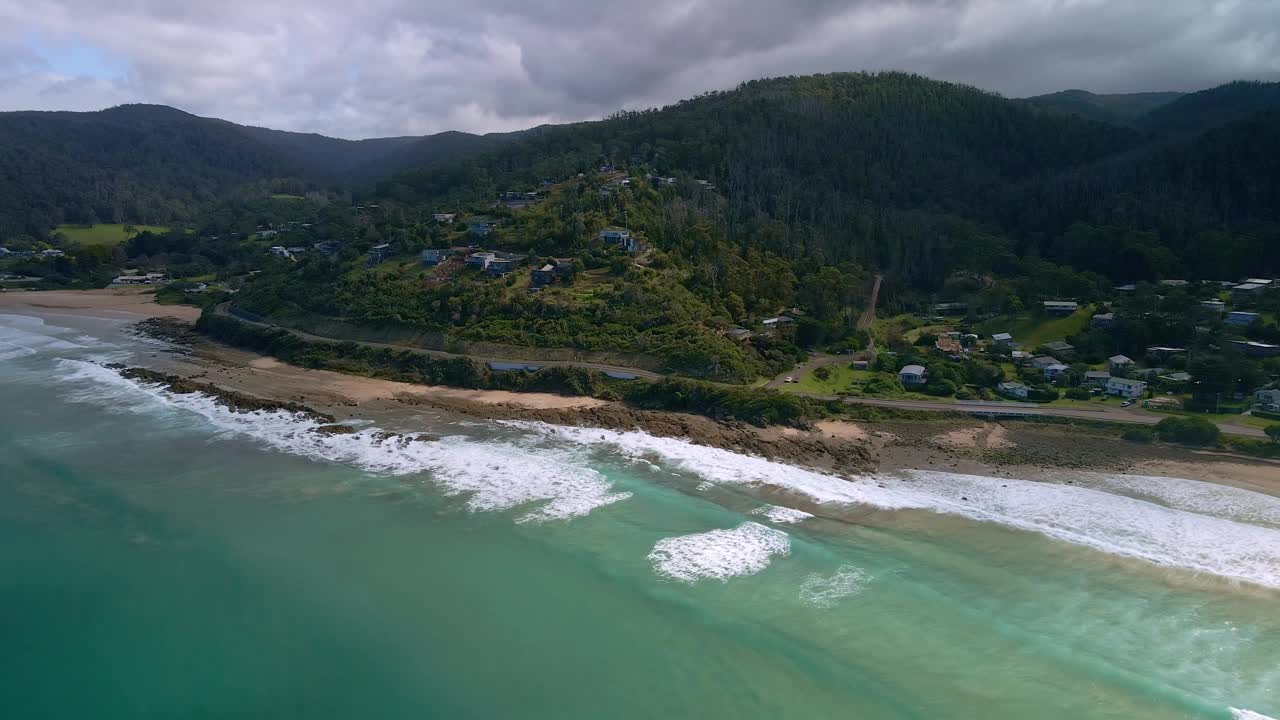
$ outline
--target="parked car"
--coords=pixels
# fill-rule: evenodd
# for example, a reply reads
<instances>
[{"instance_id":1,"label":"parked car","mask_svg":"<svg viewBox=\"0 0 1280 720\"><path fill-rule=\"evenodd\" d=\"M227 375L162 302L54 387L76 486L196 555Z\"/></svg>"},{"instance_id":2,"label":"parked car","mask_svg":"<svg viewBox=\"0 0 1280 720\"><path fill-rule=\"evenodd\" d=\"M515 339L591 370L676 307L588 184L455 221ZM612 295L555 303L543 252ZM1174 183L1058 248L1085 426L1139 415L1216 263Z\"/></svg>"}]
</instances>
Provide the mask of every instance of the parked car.
<instances>
[{"instance_id":1,"label":"parked car","mask_svg":"<svg viewBox=\"0 0 1280 720\"><path fill-rule=\"evenodd\" d=\"M1124 401L1120 405L1120 407L1125 408L1132 406L1135 400L1129 399Z\"/></svg>"},{"instance_id":2,"label":"parked car","mask_svg":"<svg viewBox=\"0 0 1280 720\"><path fill-rule=\"evenodd\" d=\"M793 376L787 376L784 381L786 383L792 383L796 382Z\"/></svg>"}]
</instances>

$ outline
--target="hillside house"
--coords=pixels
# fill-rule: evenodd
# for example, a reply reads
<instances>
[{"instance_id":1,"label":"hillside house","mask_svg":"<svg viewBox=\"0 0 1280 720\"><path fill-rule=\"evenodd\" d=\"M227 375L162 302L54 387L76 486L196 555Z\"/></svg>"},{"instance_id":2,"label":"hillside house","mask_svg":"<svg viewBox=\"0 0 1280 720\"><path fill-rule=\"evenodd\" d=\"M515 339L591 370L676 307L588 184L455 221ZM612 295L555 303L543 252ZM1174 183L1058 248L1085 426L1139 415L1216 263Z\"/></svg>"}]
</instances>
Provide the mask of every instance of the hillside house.
<instances>
[{"instance_id":1,"label":"hillside house","mask_svg":"<svg viewBox=\"0 0 1280 720\"><path fill-rule=\"evenodd\" d=\"M1280 388L1258 390L1255 394L1255 402L1264 410L1271 411L1280 410Z\"/></svg>"},{"instance_id":2,"label":"hillside house","mask_svg":"<svg viewBox=\"0 0 1280 720\"><path fill-rule=\"evenodd\" d=\"M1225 312L1226 308L1225 302L1218 300L1209 300L1200 302L1201 309L1207 313L1221 315Z\"/></svg>"},{"instance_id":3,"label":"hillside house","mask_svg":"<svg viewBox=\"0 0 1280 720\"><path fill-rule=\"evenodd\" d=\"M1054 341L1056 342L1047 343L1042 347L1049 352L1064 354L1074 351L1074 346L1064 341Z\"/></svg>"},{"instance_id":4,"label":"hillside house","mask_svg":"<svg viewBox=\"0 0 1280 720\"><path fill-rule=\"evenodd\" d=\"M599 232L598 236L601 241L607 244L616 244L625 246L632 238L632 234L630 230L624 228L614 227L610 227L604 229Z\"/></svg>"},{"instance_id":5,"label":"hillside house","mask_svg":"<svg viewBox=\"0 0 1280 720\"><path fill-rule=\"evenodd\" d=\"M745 342L752 337L752 333L749 329L740 327L732 327L724 333L727 338L740 342Z\"/></svg>"},{"instance_id":6,"label":"hillside house","mask_svg":"<svg viewBox=\"0 0 1280 720\"><path fill-rule=\"evenodd\" d=\"M1248 282L1243 284L1235 286L1230 290L1232 301L1237 304L1250 304L1256 301L1266 290L1269 285L1252 282Z\"/></svg>"},{"instance_id":7,"label":"hillside house","mask_svg":"<svg viewBox=\"0 0 1280 720\"><path fill-rule=\"evenodd\" d=\"M1096 328L1110 328L1115 322L1115 314L1110 312L1096 314L1091 317L1090 326Z\"/></svg>"},{"instance_id":8,"label":"hillside house","mask_svg":"<svg viewBox=\"0 0 1280 720\"><path fill-rule=\"evenodd\" d=\"M335 240L327 240L313 244L312 248L319 254L325 257L335 257L340 254L344 244Z\"/></svg>"},{"instance_id":9,"label":"hillside house","mask_svg":"<svg viewBox=\"0 0 1280 720\"><path fill-rule=\"evenodd\" d=\"M485 268L487 275L492 278L501 278L512 272L524 262L526 258L522 256L496 257L495 256Z\"/></svg>"},{"instance_id":10,"label":"hillside house","mask_svg":"<svg viewBox=\"0 0 1280 720\"><path fill-rule=\"evenodd\" d=\"M438 265L445 261L450 257L451 251L444 249L439 249L429 248L423 250L420 255L420 259L422 264L429 267Z\"/></svg>"},{"instance_id":11,"label":"hillside house","mask_svg":"<svg viewBox=\"0 0 1280 720\"><path fill-rule=\"evenodd\" d=\"M966 351L958 338L948 335L940 335L935 343L935 348L942 356L957 360L965 358Z\"/></svg>"},{"instance_id":12,"label":"hillside house","mask_svg":"<svg viewBox=\"0 0 1280 720\"><path fill-rule=\"evenodd\" d=\"M493 230L492 223L485 221L473 221L467 224L467 232L471 235L477 237L487 237L492 234Z\"/></svg>"},{"instance_id":13,"label":"hillside house","mask_svg":"<svg viewBox=\"0 0 1280 720\"><path fill-rule=\"evenodd\" d=\"M495 253L478 251L474 252L467 256L465 264L469 266L478 268L482 270L487 270L492 261L494 261L496 257Z\"/></svg>"},{"instance_id":14,"label":"hillside house","mask_svg":"<svg viewBox=\"0 0 1280 720\"><path fill-rule=\"evenodd\" d=\"M1005 396L1017 399L1024 400L1028 398L1030 390L1027 386L1021 383L1013 382L1003 382L998 385L997 389L999 393Z\"/></svg>"},{"instance_id":15,"label":"hillside house","mask_svg":"<svg viewBox=\"0 0 1280 720\"><path fill-rule=\"evenodd\" d=\"M1083 381L1083 384L1096 387L1106 387L1111 378L1111 374L1106 371L1086 371Z\"/></svg>"},{"instance_id":16,"label":"hillside house","mask_svg":"<svg viewBox=\"0 0 1280 720\"><path fill-rule=\"evenodd\" d=\"M1131 379L1113 377L1108 382L1106 386L1107 393L1116 396L1132 399L1140 397L1146 390L1147 384L1143 381Z\"/></svg>"},{"instance_id":17,"label":"hillside house","mask_svg":"<svg viewBox=\"0 0 1280 720\"><path fill-rule=\"evenodd\" d=\"M384 243L375 246L370 249L368 253L368 265L373 266L383 263L394 255L394 247L389 243Z\"/></svg>"},{"instance_id":18,"label":"hillside house","mask_svg":"<svg viewBox=\"0 0 1280 720\"><path fill-rule=\"evenodd\" d=\"M456 218L456 214L452 213L435 213L432 215L434 222L441 224L452 224Z\"/></svg>"},{"instance_id":19,"label":"hillside house","mask_svg":"<svg viewBox=\"0 0 1280 720\"><path fill-rule=\"evenodd\" d=\"M1051 382L1055 381L1061 376L1069 370L1069 366L1059 363L1044 368L1043 372L1046 379Z\"/></svg>"},{"instance_id":20,"label":"hillside house","mask_svg":"<svg viewBox=\"0 0 1280 720\"><path fill-rule=\"evenodd\" d=\"M1010 351L1017 348L1017 344L1010 333L998 333L992 335L992 343L998 348Z\"/></svg>"},{"instance_id":21,"label":"hillside house","mask_svg":"<svg viewBox=\"0 0 1280 720\"><path fill-rule=\"evenodd\" d=\"M1050 315L1061 316L1071 315L1079 309L1079 303L1072 301L1044 301L1042 305L1045 313Z\"/></svg>"},{"instance_id":22,"label":"hillside house","mask_svg":"<svg viewBox=\"0 0 1280 720\"><path fill-rule=\"evenodd\" d=\"M1146 353L1146 357L1151 360L1158 362L1164 362L1176 356L1185 355L1188 351L1184 348L1171 347L1163 346L1152 346L1147 348Z\"/></svg>"},{"instance_id":23,"label":"hillside house","mask_svg":"<svg viewBox=\"0 0 1280 720\"><path fill-rule=\"evenodd\" d=\"M1252 325L1256 322L1260 321L1261 317L1258 313L1241 311L1234 311L1227 314L1225 322L1228 325L1240 327L1247 327Z\"/></svg>"},{"instance_id":24,"label":"hillside house","mask_svg":"<svg viewBox=\"0 0 1280 720\"><path fill-rule=\"evenodd\" d=\"M1123 355L1118 355L1108 358L1108 364L1109 368L1112 373L1125 370L1135 365L1135 361Z\"/></svg>"},{"instance_id":25,"label":"hillside house","mask_svg":"<svg viewBox=\"0 0 1280 720\"><path fill-rule=\"evenodd\" d=\"M964 315L968 310L968 303L948 302L946 303L938 303L933 306L934 313L940 315Z\"/></svg>"},{"instance_id":26,"label":"hillside house","mask_svg":"<svg viewBox=\"0 0 1280 720\"><path fill-rule=\"evenodd\" d=\"M1059 360L1051 356L1043 355L1034 357L1031 360L1031 365L1037 369L1043 371L1052 366L1061 364Z\"/></svg>"},{"instance_id":27,"label":"hillside house","mask_svg":"<svg viewBox=\"0 0 1280 720\"><path fill-rule=\"evenodd\" d=\"M283 246L273 246L268 249L268 252L274 256L282 258L287 258L291 256L288 249Z\"/></svg>"},{"instance_id":28,"label":"hillside house","mask_svg":"<svg viewBox=\"0 0 1280 720\"><path fill-rule=\"evenodd\" d=\"M1234 340L1232 345L1243 352L1250 357L1272 357L1280 355L1280 345L1254 341Z\"/></svg>"},{"instance_id":29,"label":"hillside house","mask_svg":"<svg viewBox=\"0 0 1280 720\"><path fill-rule=\"evenodd\" d=\"M1028 363L1032 359L1033 354L1025 351L1013 350L1010 356L1012 360L1015 364L1022 365Z\"/></svg>"},{"instance_id":30,"label":"hillside house","mask_svg":"<svg viewBox=\"0 0 1280 720\"><path fill-rule=\"evenodd\" d=\"M62 257L65 255L64 251L56 249L45 249L40 252L40 255L45 258Z\"/></svg>"},{"instance_id":31,"label":"hillside house","mask_svg":"<svg viewBox=\"0 0 1280 720\"><path fill-rule=\"evenodd\" d=\"M536 286L544 286L552 284L560 277L556 274L556 266L552 263L546 263L540 268L533 270L531 274L532 278L532 284Z\"/></svg>"},{"instance_id":32,"label":"hillside house","mask_svg":"<svg viewBox=\"0 0 1280 720\"><path fill-rule=\"evenodd\" d=\"M922 385L926 383L927 379L927 370L923 366L917 365L907 365L900 370L898 374L898 378L903 385L909 387Z\"/></svg>"}]
</instances>

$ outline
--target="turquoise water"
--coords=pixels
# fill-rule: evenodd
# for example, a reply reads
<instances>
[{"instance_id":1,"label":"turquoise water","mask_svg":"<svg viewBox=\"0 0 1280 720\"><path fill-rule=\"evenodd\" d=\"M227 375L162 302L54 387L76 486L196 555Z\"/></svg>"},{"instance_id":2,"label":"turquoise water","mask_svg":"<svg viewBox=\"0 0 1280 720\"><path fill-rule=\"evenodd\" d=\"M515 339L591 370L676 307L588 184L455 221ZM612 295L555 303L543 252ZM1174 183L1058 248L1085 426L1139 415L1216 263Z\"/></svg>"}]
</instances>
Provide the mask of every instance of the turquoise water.
<instances>
[{"instance_id":1,"label":"turquoise water","mask_svg":"<svg viewBox=\"0 0 1280 720\"><path fill-rule=\"evenodd\" d=\"M291 416L233 415L202 400L132 384L93 364L158 351L124 334L120 323L80 318L0 316L0 707L13 718L676 718L1227 718L1280 713L1280 499L1187 481L1095 476L1067 485L925 474L846 481L636 433L555 430L542 426L439 423L418 428L445 437L439 443L377 443L371 433L322 439Z\"/></svg>"}]
</instances>

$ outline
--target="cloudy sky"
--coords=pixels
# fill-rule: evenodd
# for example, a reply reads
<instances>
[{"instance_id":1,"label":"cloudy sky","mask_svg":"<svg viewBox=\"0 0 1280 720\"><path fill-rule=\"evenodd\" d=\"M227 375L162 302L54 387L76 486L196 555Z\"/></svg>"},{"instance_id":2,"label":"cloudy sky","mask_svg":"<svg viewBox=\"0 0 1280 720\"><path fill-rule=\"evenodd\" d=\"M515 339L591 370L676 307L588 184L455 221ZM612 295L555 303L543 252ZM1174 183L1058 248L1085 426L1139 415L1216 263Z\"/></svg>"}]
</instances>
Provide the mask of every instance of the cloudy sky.
<instances>
[{"instance_id":1,"label":"cloudy sky","mask_svg":"<svg viewBox=\"0 0 1280 720\"><path fill-rule=\"evenodd\" d=\"M160 103L237 122L353 138L459 129L479 132L518 129L542 123L594 118L620 108L652 107L756 77L863 69L904 69L1019 96L1077 87L1100 92L1201 89L1234 78L1280 79L1280 0L362 0L355 2L332 0L0 0L0 109L95 109L127 102Z\"/></svg>"}]
</instances>

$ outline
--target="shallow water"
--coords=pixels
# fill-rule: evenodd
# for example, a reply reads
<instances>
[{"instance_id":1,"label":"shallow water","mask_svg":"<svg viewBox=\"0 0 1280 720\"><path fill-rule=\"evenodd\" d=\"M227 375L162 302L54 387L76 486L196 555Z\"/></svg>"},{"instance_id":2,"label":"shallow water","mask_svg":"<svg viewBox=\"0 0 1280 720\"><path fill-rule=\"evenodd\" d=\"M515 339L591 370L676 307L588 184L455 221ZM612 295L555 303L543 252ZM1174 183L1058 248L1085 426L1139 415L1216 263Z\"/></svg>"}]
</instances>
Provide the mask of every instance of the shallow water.
<instances>
[{"instance_id":1,"label":"shallow water","mask_svg":"<svg viewBox=\"0 0 1280 720\"><path fill-rule=\"evenodd\" d=\"M371 427L356 435L321 437L287 414L233 415L199 396L177 396L125 380L93 363L154 351L102 319L0 316L0 499L0 705L14 718L269 717L824 718L1232 718L1234 707L1276 717L1280 710L1280 499L1187 480L1098 475L1069 485L927 473L849 481L649 435L512 423L422 426L441 442L378 442Z\"/></svg>"}]
</instances>

